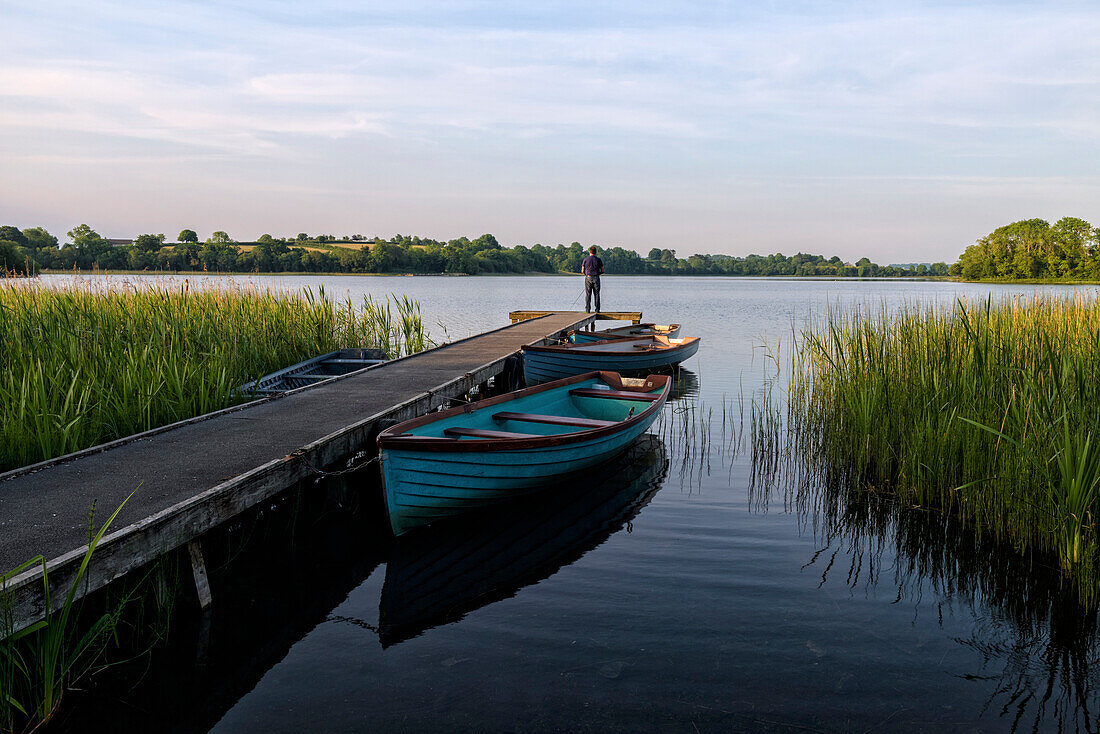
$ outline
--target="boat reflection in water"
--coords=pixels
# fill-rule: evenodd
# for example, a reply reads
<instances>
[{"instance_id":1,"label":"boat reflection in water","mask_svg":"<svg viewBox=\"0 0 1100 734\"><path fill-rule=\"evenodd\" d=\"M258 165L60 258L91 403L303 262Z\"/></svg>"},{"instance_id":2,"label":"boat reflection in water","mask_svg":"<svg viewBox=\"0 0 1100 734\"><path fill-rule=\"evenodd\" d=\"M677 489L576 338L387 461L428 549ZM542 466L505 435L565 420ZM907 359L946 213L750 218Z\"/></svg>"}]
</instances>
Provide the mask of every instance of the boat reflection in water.
<instances>
[{"instance_id":1,"label":"boat reflection in water","mask_svg":"<svg viewBox=\"0 0 1100 734\"><path fill-rule=\"evenodd\" d=\"M469 612L514 595L522 588L547 578L601 544L635 517L663 484L669 464L664 445L655 435L642 435L624 455L594 470L592 477L560 491L546 493L450 521L398 538L387 566L380 606L379 637L384 648L417 636L428 629L460 620Z\"/></svg>"}]
</instances>

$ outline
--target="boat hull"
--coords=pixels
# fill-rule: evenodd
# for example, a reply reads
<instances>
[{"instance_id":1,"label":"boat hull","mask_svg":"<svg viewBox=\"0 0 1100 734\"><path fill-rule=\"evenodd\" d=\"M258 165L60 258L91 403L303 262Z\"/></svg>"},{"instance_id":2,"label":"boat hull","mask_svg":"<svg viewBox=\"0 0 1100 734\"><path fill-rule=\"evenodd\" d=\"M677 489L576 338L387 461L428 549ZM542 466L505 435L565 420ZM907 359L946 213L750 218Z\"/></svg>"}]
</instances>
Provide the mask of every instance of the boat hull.
<instances>
[{"instance_id":1,"label":"boat hull","mask_svg":"<svg viewBox=\"0 0 1100 734\"><path fill-rule=\"evenodd\" d=\"M397 450L383 450L382 459L387 505L395 535L452 515L490 505L561 484L590 468L613 458L627 449L649 427L650 421L605 439L539 450L466 453L434 452L429 455L417 452Z\"/></svg>"},{"instance_id":2,"label":"boat hull","mask_svg":"<svg viewBox=\"0 0 1100 734\"><path fill-rule=\"evenodd\" d=\"M546 433L508 441L457 441L430 435L411 436L399 425L384 432L379 439L386 504L393 532L397 537L414 528L448 517L556 486L562 486L596 466L622 453L652 425L667 397L670 385L661 382L660 393L647 400L570 397L569 388L593 384L592 374L553 385L518 391L524 400L489 398L480 424L477 417L469 417L470 426L484 425L496 408L521 411L539 409L540 393L549 388L547 402L586 401L589 417L611 424L605 427L561 433L561 428L533 424L527 429ZM451 424L466 417L460 409L439 414ZM414 420L402 425L420 425L424 434L431 434L430 418ZM615 422L611 413L617 410L624 418Z\"/></svg>"},{"instance_id":3,"label":"boat hull","mask_svg":"<svg viewBox=\"0 0 1100 734\"><path fill-rule=\"evenodd\" d=\"M684 340L684 345L649 351L627 352L587 352L582 349L565 347L561 348L523 348L524 373L527 384L532 385L581 374L594 370L608 370L624 375L645 375L669 370L697 353L700 343L698 339Z\"/></svg>"}]
</instances>

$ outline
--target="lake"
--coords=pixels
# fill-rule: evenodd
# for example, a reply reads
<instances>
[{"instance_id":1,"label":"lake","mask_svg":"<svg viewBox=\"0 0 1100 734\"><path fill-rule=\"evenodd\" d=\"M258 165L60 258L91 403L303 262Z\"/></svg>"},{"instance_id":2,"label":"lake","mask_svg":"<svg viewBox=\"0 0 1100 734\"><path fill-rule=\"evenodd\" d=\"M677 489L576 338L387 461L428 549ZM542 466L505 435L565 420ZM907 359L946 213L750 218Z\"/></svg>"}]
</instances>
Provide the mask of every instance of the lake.
<instances>
[{"instance_id":1,"label":"lake","mask_svg":"<svg viewBox=\"0 0 1100 734\"><path fill-rule=\"evenodd\" d=\"M643 312L647 321L683 323L681 335L703 337L661 422L630 454L586 483L396 544L363 534L378 522L326 529L314 545L294 551L288 583L302 592L250 589L220 609L215 588L214 635L197 650L184 643L155 661L148 678L159 686L181 682L143 705L129 689L109 701L140 729L229 732L376 731L929 731L1092 730L1100 702L1091 680L1097 655L1096 616L1063 599L1049 569L1029 569L1011 553L933 515L888 522L871 512L828 513L781 491L754 487L748 436L751 402L783 365L793 328L832 308L870 308L1066 292L1066 288L903 281L820 281L702 277L608 277L603 280L604 309ZM583 309L581 277L186 276L193 286L229 280L282 289L320 288L336 298L406 294L418 299L436 340L449 340L503 325L512 309Z\"/></svg>"}]
</instances>

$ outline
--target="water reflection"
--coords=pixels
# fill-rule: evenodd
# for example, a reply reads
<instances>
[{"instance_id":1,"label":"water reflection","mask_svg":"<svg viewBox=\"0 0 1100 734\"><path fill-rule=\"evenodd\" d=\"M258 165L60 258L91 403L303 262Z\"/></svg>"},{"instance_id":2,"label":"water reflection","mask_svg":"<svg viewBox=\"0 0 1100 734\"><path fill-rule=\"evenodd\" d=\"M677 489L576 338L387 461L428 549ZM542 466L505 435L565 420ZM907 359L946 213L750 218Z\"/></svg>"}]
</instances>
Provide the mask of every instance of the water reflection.
<instances>
[{"instance_id":1,"label":"water reflection","mask_svg":"<svg viewBox=\"0 0 1100 734\"><path fill-rule=\"evenodd\" d=\"M545 579L606 541L611 535L626 527L660 488L670 465L663 442L653 435L643 435L626 454L604 466L594 476L562 491L538 496L469 517L459 518L398 539L387 565L380 606L378 633L383 647L389 647L436 627L462 619L469 612L514 595L522 588ZM334 621L357 622L346 617Z\"/></svg>"},{"instance_id":2,"label":"water reflection","mask_svg":"<svg viewBox=\"0 0 1100 734\"><path fill-rule=\"evenodd\" d=\"M51 731L110 731L114 734L206 732L272 668L285 658L294 645L328 617L330 611L368 578L384 559L384 518L354 488L361 479L355 474L321 481L307 480L283 498L203 538L203 552L208 566L215 605L209 613L198 616L184 578L174 582L183 586L179 616L173 619L167 643L147 651L141 638L139 649L127 649L123 658L91 676L85 689L66 694L66 704L49 727Z\"/></svg>"},{"instance_id":3,"label":"water reflection","mask_svg":"<svg viewBox=\"0 0 1100 734\"><path fill-rule=\"evenodd\" d=\"M724 470L727 482L731 482L734 463L742 448L745 405L742 392L733 397L723 394L720 404L709 403L700 396L701 381L697 373L681 368L675 372L669 401L653 429L669 446L670 460L679 478L679 489L698 494L716 466Z\"/></svg>"},{"instance_id":4,"label":"water reflection","mask_svg":"<svg viewBox=\"0 0 1100 734\"><path fill-rule=\"evenodd\" d=\"M1004 720L1010 730L1095 731L1100 699L1096 675L1100 646L1097 641L1097 610L1083 607L1075 594L1062 581L1056 564L1039 557L1026 557L1004 544L934 509L899 505L891 496L852 488L841 482L799 472L796 459L784 462L785 472L768 471L774 457L753 454L762 465L751 493L755 508L767 509L767 495L782 491L785 505L819 541L818 549L807 561L803 570L820 573L820 584L842 583L854 590L896 588L895 604L904 601L919 607L924 598L933 599L941 624L945 613L963 609L975 621L968 636L955 638L955 642L979 654L980 666L956 673L961 680L992 682L992 688L981 714Z\"/></svg>"},{"instance_id":5,"label":"water reflection","mask_svg":"<svg viewBox=\"0 0 1100 734\"><path fill-rule=\"evenodd\" d=\"M672 375L673 379L668 398L670 402L698 396L700 391L700 380L698 374L679 365L673 370Z\"/></svg>"}]
</instances>

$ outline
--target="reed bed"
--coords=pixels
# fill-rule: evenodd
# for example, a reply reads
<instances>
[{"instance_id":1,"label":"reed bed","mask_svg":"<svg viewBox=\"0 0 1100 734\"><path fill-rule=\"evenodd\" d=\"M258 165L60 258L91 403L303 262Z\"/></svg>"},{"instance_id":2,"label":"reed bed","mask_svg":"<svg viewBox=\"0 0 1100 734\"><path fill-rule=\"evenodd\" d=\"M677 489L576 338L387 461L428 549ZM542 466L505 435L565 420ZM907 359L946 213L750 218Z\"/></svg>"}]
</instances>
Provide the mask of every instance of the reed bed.
<instances>
[{"instance_id":1,"label":"reed bed","mask_svg":"<svg viewBox=\"0 0 1100 734\"><path fill-rule=\"evenodd\" d=\"M791 359L787 413L788 444L781 447L773 438L779 424L773 405L754 409L753 445L756 464L766 473L778 469L776 454L782 451L790 469L801 477L891 494L904 504L947 513L1038 561L1053 559L1087 602L1097 601L1097 560L1096 505L1100 479L1100 300L1083 296L1018 298L1008 302L955 303L953 307L909 306L894 314L832 311L824 321L800 332Z\"/></svg>"},{"instance_id":2,"label":"reed bed","mask_svg":"<svg viewBox=\"0 0 1100 734\"><path fill-rule=\"evenodd\" d=\"M114 289L82 285L62 290L8 280L0 284L0 471L22 466L232 405L245 398L234 396L235 387L284 366L342 347L383 348L393 358L433 346L421 319L419 302L403 297L381 300L367 298L357 307L351 300L335 303L323 290L288 293L228 286L196 291L185 285Z\"/></svg>"}]
</instances>

